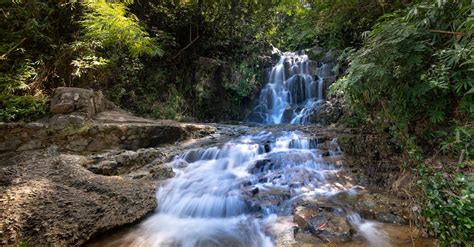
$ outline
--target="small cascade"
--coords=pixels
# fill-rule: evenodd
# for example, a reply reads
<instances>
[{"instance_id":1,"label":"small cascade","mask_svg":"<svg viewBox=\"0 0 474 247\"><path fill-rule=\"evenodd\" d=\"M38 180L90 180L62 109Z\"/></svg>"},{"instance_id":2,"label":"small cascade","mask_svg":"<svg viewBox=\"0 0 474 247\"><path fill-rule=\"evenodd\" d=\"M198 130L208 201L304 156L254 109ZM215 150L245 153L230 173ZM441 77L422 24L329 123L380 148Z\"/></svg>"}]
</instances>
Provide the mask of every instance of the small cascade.
<instances>
[{"instance_id":1,"label":"small cascade","mask_svg":"<svg viewBox=\"0 0 474 247\"><path fill-rule=\"evenodd\" d=\"M335 139L325 144L329 150L320 150L318 140L309 138L302 132L296 131L275 133L264 131L253 135L247 135L228 142L219 147L213 147L205 149L193 149L176 156L169 164L176 173L175 177L158 189L157 194L158 207L155 213L121 239L113 242L111 246L213 246L258 247L273 246L278 234L272 234L279 218L291 217L295 205L305 200L325 200L333 203L337 207L344 208L346 202L341 200L341 195L357 196L359 187L340 179L338 174L341 170L340 164L328 161L327 157L337 157L342 154ZM369 244L386 243L379 236L376 223L366 222L358 215L350 213L347 219L367 240Z\"/></svg>"},{"instance_id":2,"label":"small cascade","mask_svg":"<svg viewBox=\"0 0 474 247\"><path fill-rule=\"evenodd\" d=\"M325 92L325 83L331 82L326 78L334 78L331 65L327 64L319 63L309 60L307 55L303 53L286 52L280 58L278 62L272 69L268 77L268 81L262 90L259 97L257 106L254 108L251 121L260 122L266 124L280 124L284 123L299 124L307 124L311 121L310 117L315 108L319 107L323 103Z\"/></svg>"}]
</instances>

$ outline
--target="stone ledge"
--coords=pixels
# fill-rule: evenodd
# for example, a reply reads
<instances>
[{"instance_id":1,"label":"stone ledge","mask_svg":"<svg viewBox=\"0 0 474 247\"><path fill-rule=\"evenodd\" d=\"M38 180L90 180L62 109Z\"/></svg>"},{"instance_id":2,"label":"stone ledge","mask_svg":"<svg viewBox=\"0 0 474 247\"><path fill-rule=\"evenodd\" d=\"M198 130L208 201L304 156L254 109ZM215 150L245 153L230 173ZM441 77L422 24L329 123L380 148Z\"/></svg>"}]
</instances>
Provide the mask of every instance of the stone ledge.
<instances>
[{"instance_id":1,"label":"stone ledge","mask_svg":"<svg viewBox=\"0 0 474 247\"><path fill-rule=\"evenodd\" d=\"M171 121L164 122L144 123L102 123L92 122L56 124L46 123L0 123L0 153L12 151L21 151L45 148L52 145L58 146L60 151L85 152L95 152L114 148L119 149L135 150L141 148L153 147L169 143L173 143L187 139L201 137L215 132L215 128L205 125L179 123Z\"/></svg>"}]
</instances>

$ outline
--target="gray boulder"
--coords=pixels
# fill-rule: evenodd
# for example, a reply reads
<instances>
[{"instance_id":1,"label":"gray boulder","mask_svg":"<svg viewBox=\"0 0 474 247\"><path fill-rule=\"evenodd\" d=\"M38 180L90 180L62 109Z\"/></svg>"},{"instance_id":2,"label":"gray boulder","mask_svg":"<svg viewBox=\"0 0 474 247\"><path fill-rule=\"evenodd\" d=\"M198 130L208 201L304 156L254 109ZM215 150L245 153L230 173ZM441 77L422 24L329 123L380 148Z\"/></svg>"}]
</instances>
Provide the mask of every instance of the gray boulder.
<instances>
[{"instance_id":1,"label":"gray boulder","mask_svg":"<svg viewBox=\"0 0 474 247\"><path fill-rule=\"evenodd\" d=\"M113 103L107 100L100 91L94 92L96 91L81 88L65 87L60 87L55 89L51 102L50 109L53 114L67 114L75 112L80 112L85 114L88 118L92 118L96 114L103 111L115 109L116 107Z\"/></svg>"}]
</instances>

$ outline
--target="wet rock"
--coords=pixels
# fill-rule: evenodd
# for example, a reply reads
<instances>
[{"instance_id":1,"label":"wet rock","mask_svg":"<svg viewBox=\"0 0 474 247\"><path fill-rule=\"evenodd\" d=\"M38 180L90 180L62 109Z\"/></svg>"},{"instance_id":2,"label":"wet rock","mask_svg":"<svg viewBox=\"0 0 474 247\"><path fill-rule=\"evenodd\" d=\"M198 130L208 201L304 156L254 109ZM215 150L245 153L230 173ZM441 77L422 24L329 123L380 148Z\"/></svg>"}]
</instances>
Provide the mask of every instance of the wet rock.
<instances>
[{"instance_id":1,"label":"wet rock","mask_svg":"<svg viewBox=\"0 0 474 247\"><path fill-rule=\"evenodd\" d=\"M325 242L343 242L349 240L351 236L351 229L350 225L346 222L345 217L340 216L324 215L324 214L311 219L311 224L307 228L309 232L321 239Z\"/></svg>"},{"instance_id":2,"label":"wet rock","mask_svg":"<svg viewBox=\"0 0 474 247\"><path fill-rule=\"evenodd\" d=\"M293 114L294 114L293 108L289 107L285 109L283 113L281 122L285 124L286 123L290 123L293 118Z\"/></svg>"},{"instance_id":3,"label":"wet rock","mask_svg":"<svg viewBox=\"0 0 474 247\"><path fill-rule=\"evenodd\" d=\"M271 148L269 144L267 143L268 144L264 144L264 149L266 153L269 153L271 150Z\"/></svg>"},{"instance_id":4,"label":"wet rock","mask_svg":"<svg viewBox=\"0 0 474 247\"><path fill-rule=\"evenodd\" d=\"M255 194L259 193L259 189L260 188L256 187L255 188L251 190L252 195L257 195Z\"/></svg>"},{"instance_id":5,"label":"wet rock","mask_svg":"<svg viewBox=\"0 0 474 247\"><path fill-rule=\"evenodd\" d=\"M348 224L344 215L340 215L333 212L311 208L303 207L300 206L296 208L294 216L294 221L298 226L299 231L309 233L314 236L322 242L342 242L350 240L352 233L352 227Z\"/></svg>"},{"instance_id":6,"label":"wet rock","mask_svg":"<svg viewBox=\"0 0 474 247\"><path fill-rule=\"evenodd\" d=\"M301 229L305 229L309 224L310 226L310 220L314 217L319 214L319 209L315 208L310 208L302 206L299 206L294 209L293 214L293 222L298 225Z\"/></svg>"}]
</instances>

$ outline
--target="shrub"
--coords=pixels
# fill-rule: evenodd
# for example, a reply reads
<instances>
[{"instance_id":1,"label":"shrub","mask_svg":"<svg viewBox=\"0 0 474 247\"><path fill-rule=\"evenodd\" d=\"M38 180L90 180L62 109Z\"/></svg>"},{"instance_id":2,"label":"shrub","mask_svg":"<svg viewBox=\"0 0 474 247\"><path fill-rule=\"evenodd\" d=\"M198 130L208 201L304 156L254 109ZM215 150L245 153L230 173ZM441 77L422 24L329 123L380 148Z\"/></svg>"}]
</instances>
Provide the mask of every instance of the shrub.
<instances>
[{"instance_id":1,"label":"shrub","mask_svg":"<svg viewBox=\"0 0 474 247\"><path fill-rule=\"evenodd\" d=\"M453 175L447 175L451 171L443 172L428 172L425 168L421 168L423 181L421 181L425 194L425 206L422 211L422 215L427 218L429 230L438 236L442 246L472 246L472 242L474 234L474 220L472 217L474 214L474 181L472 175L468 175L460 173Z\"/></svg>"},{"instance_id":2,"label":"shrub","mask_svg":"<svg viewBox=\"0 0 474 247\"><path fill-rule=\"evenodd\" d=\"M41 98L36 97L26 95L28 96L0 96L0 120L5 122L16 121L25 121L27 122L36 120L46 115L48 111L47 112L47 107L46 100Z\"/></svg>"}]
</instances>

